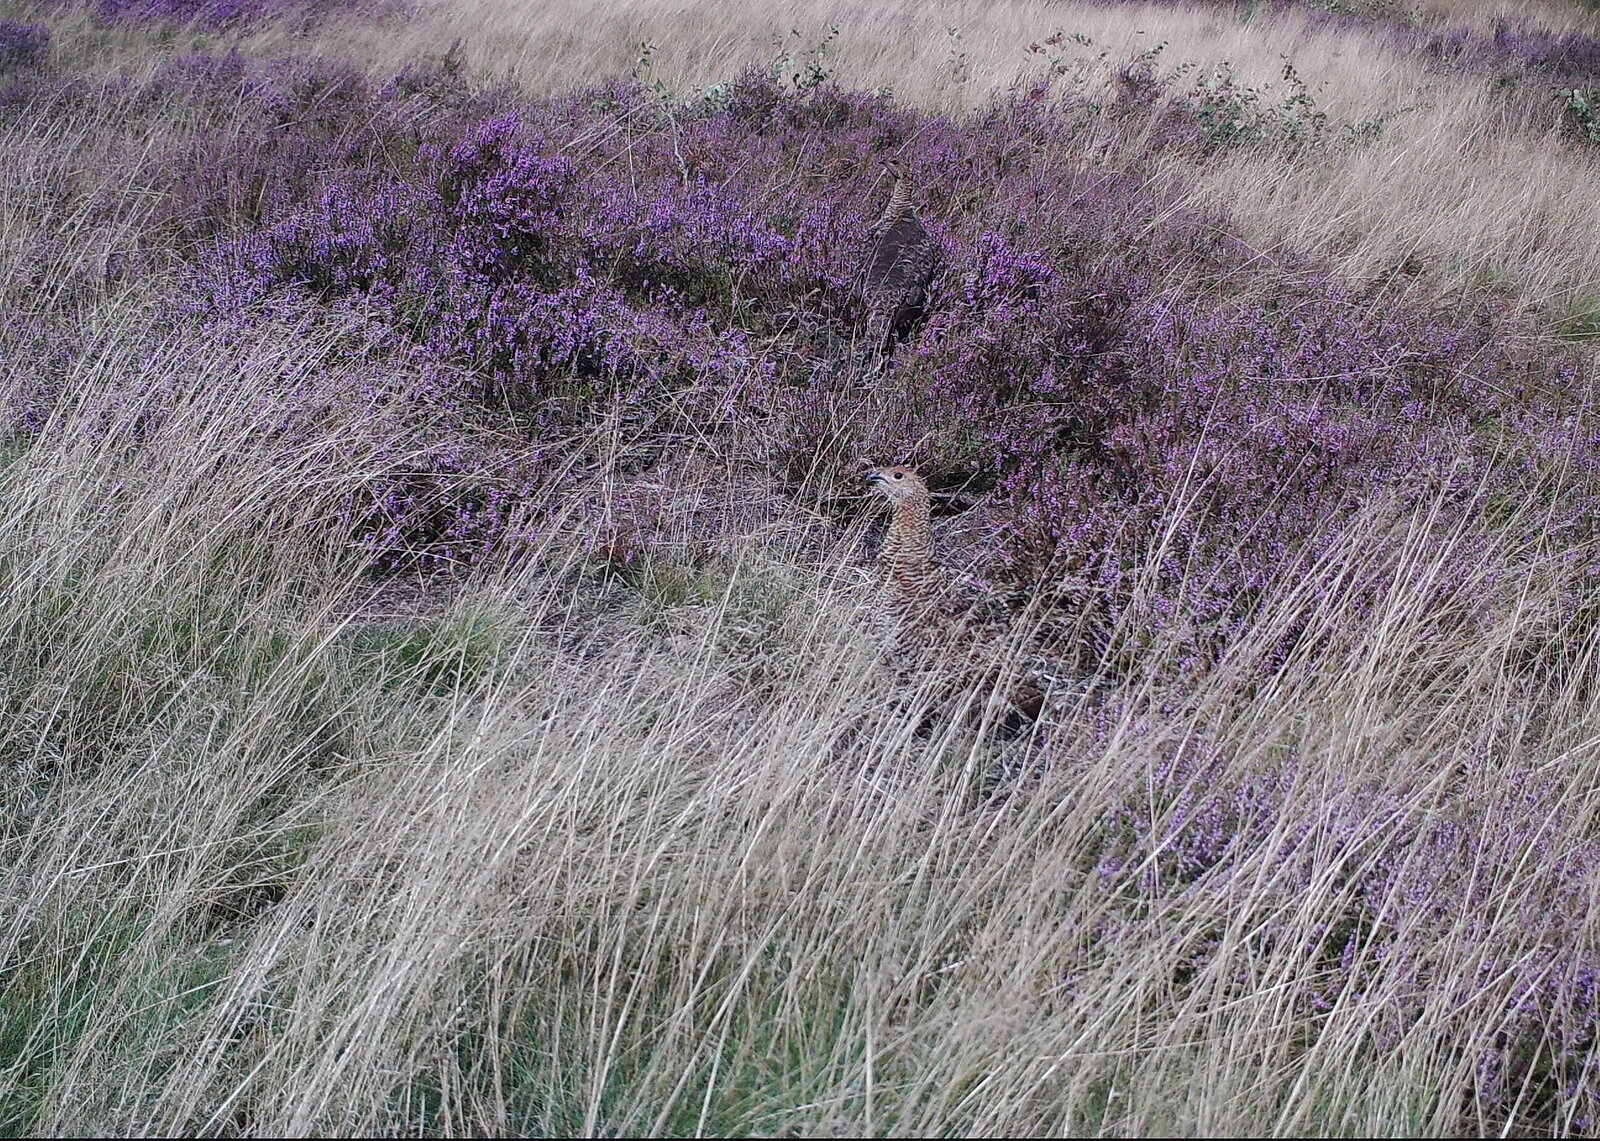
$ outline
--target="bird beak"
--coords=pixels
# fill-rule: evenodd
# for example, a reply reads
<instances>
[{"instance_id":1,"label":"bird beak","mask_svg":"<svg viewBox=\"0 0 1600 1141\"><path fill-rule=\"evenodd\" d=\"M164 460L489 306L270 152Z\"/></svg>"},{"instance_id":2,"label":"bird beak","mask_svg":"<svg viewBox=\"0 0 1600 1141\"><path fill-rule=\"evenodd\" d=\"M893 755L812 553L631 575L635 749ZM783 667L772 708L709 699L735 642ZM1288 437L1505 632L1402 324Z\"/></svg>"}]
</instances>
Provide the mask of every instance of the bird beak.
<instances>
[{"instance_id":1,"label":"bird beak","mask_svg":"<svg viewBox=\"0 0 1600 1141\"><path fill-rule=\"evenodd\" d=\"M867 482L872 483L883 483L887 482L884 476L879 471L869 471L866 475Z\"/></svg>"}]
</instances>

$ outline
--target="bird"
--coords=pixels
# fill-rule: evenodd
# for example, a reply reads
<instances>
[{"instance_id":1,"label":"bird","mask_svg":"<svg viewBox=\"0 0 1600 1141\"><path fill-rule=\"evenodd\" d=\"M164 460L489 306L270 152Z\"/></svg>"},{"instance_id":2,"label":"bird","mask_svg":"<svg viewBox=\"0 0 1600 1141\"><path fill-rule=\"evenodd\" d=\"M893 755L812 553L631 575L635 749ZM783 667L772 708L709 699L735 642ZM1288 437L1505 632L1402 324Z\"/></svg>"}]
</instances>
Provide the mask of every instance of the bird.
<instances>
[{"instance_id":1,"label":"bird","mask_svg":"<svg viewBox=\"0 0 1600 1141\"><path fill-rule=\"evenodd\" d=\"M892 506L892 518L879 558L882 610L897 632L896 641L916 642L935 629L946 589L945 578L933 555L931 523L931 494L923 478L909 466L870 469L866 477L873 490L887 498Z\"/></svg>"},{"instance_id":2,"label":"bird","mask_svg":"<svg viewBox=\"0 0 1600 1141\"><path fill-rule=\"evenodd\" d=\"M1003 680L1004 656L968 606L961 605L950 576L935 558L932 539L931 493L924 478L910 465L871 468L865 476L872 490L889 501L893 515L880 553L877 613L891 658L908 674L933 670L952 675L955 691L992 690ZM1045 693L1033 685L1022 681L1005 687L1009 710L1001 726L1002 735L1016 736L1041 715Z\"/></svg>"},{"instance_id":3,"label":"bird","mask_svg":"<svg viewBox=\"0 0 1600 1141\"><path fill-rule=\"evenodd\" d=\"M881 215L868 232L868 249L861 275L861 298L865 314L863 332L866 351L876 369L886 369L896 340L903 336L925 309L930 282L939 263L939 250L913 206L911 185L904 166L896 157L886 157L881 161L892 182L891 196Z\"/></svg>"}]
</instances>

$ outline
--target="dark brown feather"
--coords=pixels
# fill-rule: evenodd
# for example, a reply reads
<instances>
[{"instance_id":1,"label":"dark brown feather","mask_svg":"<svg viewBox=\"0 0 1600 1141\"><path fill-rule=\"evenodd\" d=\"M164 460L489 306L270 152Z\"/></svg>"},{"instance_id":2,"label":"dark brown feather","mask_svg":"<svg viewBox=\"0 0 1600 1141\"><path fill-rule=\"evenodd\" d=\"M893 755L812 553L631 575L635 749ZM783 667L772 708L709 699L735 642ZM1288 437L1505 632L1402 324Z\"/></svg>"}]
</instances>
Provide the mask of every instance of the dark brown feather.
<instances>
[{"instance_id":1,"label":"dark brown feather","mask_svg":"<svg viewBox=\"0 0 1600 1141\"><path fill-rule=\"evenodd\" d=\"M895 181L890 201L873 229L861 280L861 292L865 315L865 331L870 350L886 355L924 311L927 302L928 288L939 262L938 248L911 204L908 184L897 162L885 164Z\"/></svg>"}]
</instances>

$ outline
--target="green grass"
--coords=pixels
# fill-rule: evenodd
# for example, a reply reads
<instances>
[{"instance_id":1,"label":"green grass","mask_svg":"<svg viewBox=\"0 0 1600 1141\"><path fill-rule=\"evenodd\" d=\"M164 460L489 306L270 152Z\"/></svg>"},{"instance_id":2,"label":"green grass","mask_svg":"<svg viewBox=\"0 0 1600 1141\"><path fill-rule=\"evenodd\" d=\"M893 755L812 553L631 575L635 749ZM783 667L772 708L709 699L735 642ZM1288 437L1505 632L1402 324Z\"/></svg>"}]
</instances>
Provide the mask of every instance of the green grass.
<instances>
[{"instance_id":1,"label":"green grass","mask_svg":"<svg viewBox=\"0 0 1600 1141\"><path fill-rule=\"evenodd\" d=\"M1591 342L1600 337L1600 292L1574 295L1553 317L1553 325L1558 335L1566 339L1577 342Z\"/></svg>"},{"instance_id":2,"label":"green grass","mask_svg":"<svg viewBox=\"0 0 1600 1141\"><path fill-rule=\"evenodd\" d=\"M415 378L359 355L356 332L263 317L249 337L225 343L161 319L135 293L81 282L72 302L86 348L60 369L61 412L33 441L0 443L0 1126L5 1134L1418 1134L1575 1128L1561 1091L1570 1071L1512 1011L1517 957L1596 943L1596 920L1571 901L1554 861L1592 848L1600 768L1600 704L1586 536L1550 536L1550 550L1511 549L1508 540L1571 477L1559 457L1527 455L1528 496L1501 495L1456 530L1374 508L1366 531L1265 583L1234 653L1204 670L1186 670L1162 640L1122 627L1100 646L1063 621L1098 689L1049 709L1043 745L990 740L903 675L877 649L857 534L747 504L736 525L600 559L593 534L553 534L521 563L465 569L375 613L385 572L330 521L407 440L401 425L353 428L286 398L305 378L352 377L398 394ZM1414 857L1371 838L1342 846L1331 806L1371 817L1526 830L1515 860L1481 870L1491 900L1425 923L1407 890L1360 892L1372 867ZM1215 863L1180 864L1174 837L1195 799L1283 780L1283 808ZM585 486L542 488L551 516L655 474L598 447ZM1467 295L1525 296L1576 271L1492 260ZM1587 354L1600 330L1600 299L1577 289L1541 333ZM713 455L696 483L660 476L663 502L707 502L751 470ZM108 393L170 392L169 403L111 429L84 409ZM1480 1112L1481 1061L1502 1037L1522 1091ZM87 27L69 50L150 62L142 33ZM316 416L316 455L279 448L256 427L265 416ZM112 106L80 122L87 147L140 148ZM1160 780L1177 755L1205 747L1217 763L1187 786ZM1450 138L1449 162L1471 164L1514 135ZM1311 598L1316 571L1337 584L1382 577L1370 606L1353 587ZM0 356L0 381L29 392L37 362ZM1309 627L1286 663L1267 665L1291 620ZM1471 236L1429 262L1483 265ZM87 224L69 237L92 253L107 234ZM28 299L25 291L0 263L0 297ZM1333 987L1347 944L1363 965Z\"/></svg>"},{"instance_id":3,"label":"green grass","mask_svg":"<svg viewBox=\"0 0 1600 1141\"><path fill-rule=\"evenodd\" d=\"M359 627L347 639L351 671L388 690L421 695L445 696L474 690L490 677L502 655L506 633L500 619L495 614L468 610L434 619L397 620Z\"/></svg>"}]
</instances>

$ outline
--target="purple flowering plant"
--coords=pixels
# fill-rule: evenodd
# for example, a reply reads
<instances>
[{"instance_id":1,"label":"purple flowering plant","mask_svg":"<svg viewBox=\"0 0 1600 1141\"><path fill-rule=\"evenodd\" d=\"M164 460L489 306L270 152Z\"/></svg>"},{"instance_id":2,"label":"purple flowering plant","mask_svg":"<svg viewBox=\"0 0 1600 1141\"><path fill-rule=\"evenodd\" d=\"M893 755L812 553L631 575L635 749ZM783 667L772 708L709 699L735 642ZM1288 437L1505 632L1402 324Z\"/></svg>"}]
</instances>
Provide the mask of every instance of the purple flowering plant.
<instances>
[{"instance_id":1,"label":"purple flowering plant","mask_svg":"<svg viewBox=\"0 0 1600 1141\"><path fill-rule=\"evenodd\" d=\"M1492 310L1422 311L1385 285L1339 282L1315 264L1267 260L1145 175L1157 155L1205 162L1226 145L1183 100L1099 107L1039 84L959 121L818 83L799 91L752 72L712 98L664 108L657 91L625 81L540 100L471 87L447 59L376 84L337 64L180 55L140 91L93 90L42 71L50 40L42 27L0 21L0 126L44 123L94 98L128 98L130 115L184 112L196 129L168 145L171 177L128 259L178 266L165 318L228 331L269 319L360 323L371 334L349 349L415 376L403 393L366 381L275 398L262 425L287 449L335 404L362 401L384 412L361 481L337 521L383 571L514 559L546 533L549 485L582 479L584 450L603 429L646 457L671 453L688 433L735 444L788 491L857 512L848 494L866 458L920 463L938 485L985 492L990 510L978 577L1071 618L1107 668L1137 672L1142 649L1165 638L1197 672L1240 650L1285 575L1303 574L1302 609L1281 615L1251 677L1313 673L1319 646L1341 635L1317 628L1318 606L1334 596L1376 611L1405 569L1391 544L1354 569L1319 557L1372 532L1374 504L1465 551L1494 541L1526 552L1528 571L1588 562L1600 468L1600 443L1572 358L1508 334L1511 319ZM1409 777L1356 774L1337 788L1307 789L1287 770L1196 736L1152 747L1151 768L1110 803L1095 873L1129 895L1128 933L1171 892L1231 892L1245 852L1276 844L1282 855L1270 893L1285 909L1257 927L1261 947L1289 936L1288 913L1330 851L1342 869L1338 913L1300 953L1316 964L1322 990L1303 997L1310 1020L1369 982L1380 959L1406 984L1372 1019L1377 1039L1398 1040L1424 1000L1487 1013L1475 1039L1477 1110L1503 1123L1531 1087L1569 1121L1593 1114L1597 971L1582 919L1600 848L1559 846L1577 809L1555 778L1519 776L1517 806L1468 800L1434 813ZM888 194L876 163L891 154L905 163L943 268L885 371L869 374L857 349L868 227ZM1499 31L1489 37L1427 32L1440 66L1495 57L1562 77L1594 68L1594 40ZM1459 923L1482 976L1462 993L1432 993L1438 947L1403 937L1418 928ZM1484 622L1494 586L1446 566L1426 588L1439 625ZM287 5L102 3L104 19L240 21ZM655 503L625 527L595 511L588 540L608 563L629 567L647 547ZM104 430L140 434L174 395L107 392ZM57 395L47 354L37 384L8 414L13 435L37 433ZM1545 868L1553 897L1504 901L1497 889L1503 868ZM1566 593L1568 629L1600 620L1578 564ZM1216 946L1200 938L1180 987L1205 974ZM1567 668L1524 646L1530 679ZM1499 924L1460 919L1504 906ZM54 336L17 322L9 338Z\"/></svg>"},{"instance_id":2,"label":"purple flowering plant","mask_svg":"<svg viewBox=\"0 0 1600 1141\"><path fill-rule=\"evenodd\" d=\"M12 69L35 68L42 65L48 51L51 37L48 29L41 25L27 24L12 20L0 20L0 72Z\"/></svg>"},{"instance_id":3,"label":"purple flowering plant","mask_svg":"<svg viewBox=\"0 0 1600 1141\"><path fill-rule=\"evenodd\" d=\"M1553 397L1572 386L1573 364L1504 347L1493 323L1417 312L1299 265L1261 266L1224 226L1144 189L1138 169L1101 170L1082 150L1089 106L1029 91L961 123L826 86L799 96L754 73L729 86L725 97L664 113L651 90L625 83L541 101L461 92L438 74L375 86L332 65L248 64L238 56L186 57L167 65L151 98L195 104L244 98L247 128L189 140L170 222L204 283L177 306L192 319L233 320L278 297L360 308L456 379L436 394L465 419L513 414L538 434L574 437L621 407L644 445L690 418L763 423L773 470L845 479L866 455L911 459L1003 503L980 575L997 585L1049 591L1063 581L1093 584L1073 605L1099 608L1108 632L1133 605L1155 626L1180 613L1210 655L1224 647L1270 574L1382 487L1414 499L1455 488L1463 504L1499 486L1523 495L1535 454L1511 463L1502 439L1514 419L1518 437L1569 436L1568 463L1592 466L1591 439ZM943 265L921 320L900 345L872 403L853 399L863 377L850 349L862 311L854 289L869 226L887 191L874 164L887 153L907 161ZM452 560L503 546L496 514L472 497L458 522L443 523L437 502L414 520L385 492L387 525L368 538L394 558L427 560L446 534ZM1135 600L1125 574L1181 503L1156 593ZM1189 116L1167 107L1154 147L1205 154L1219 145ZM1102 115L1098 130L1146 129L1136 108ZM842 424L822 439L810 426L843 408Z\"/></svg>"}]
</instances>

